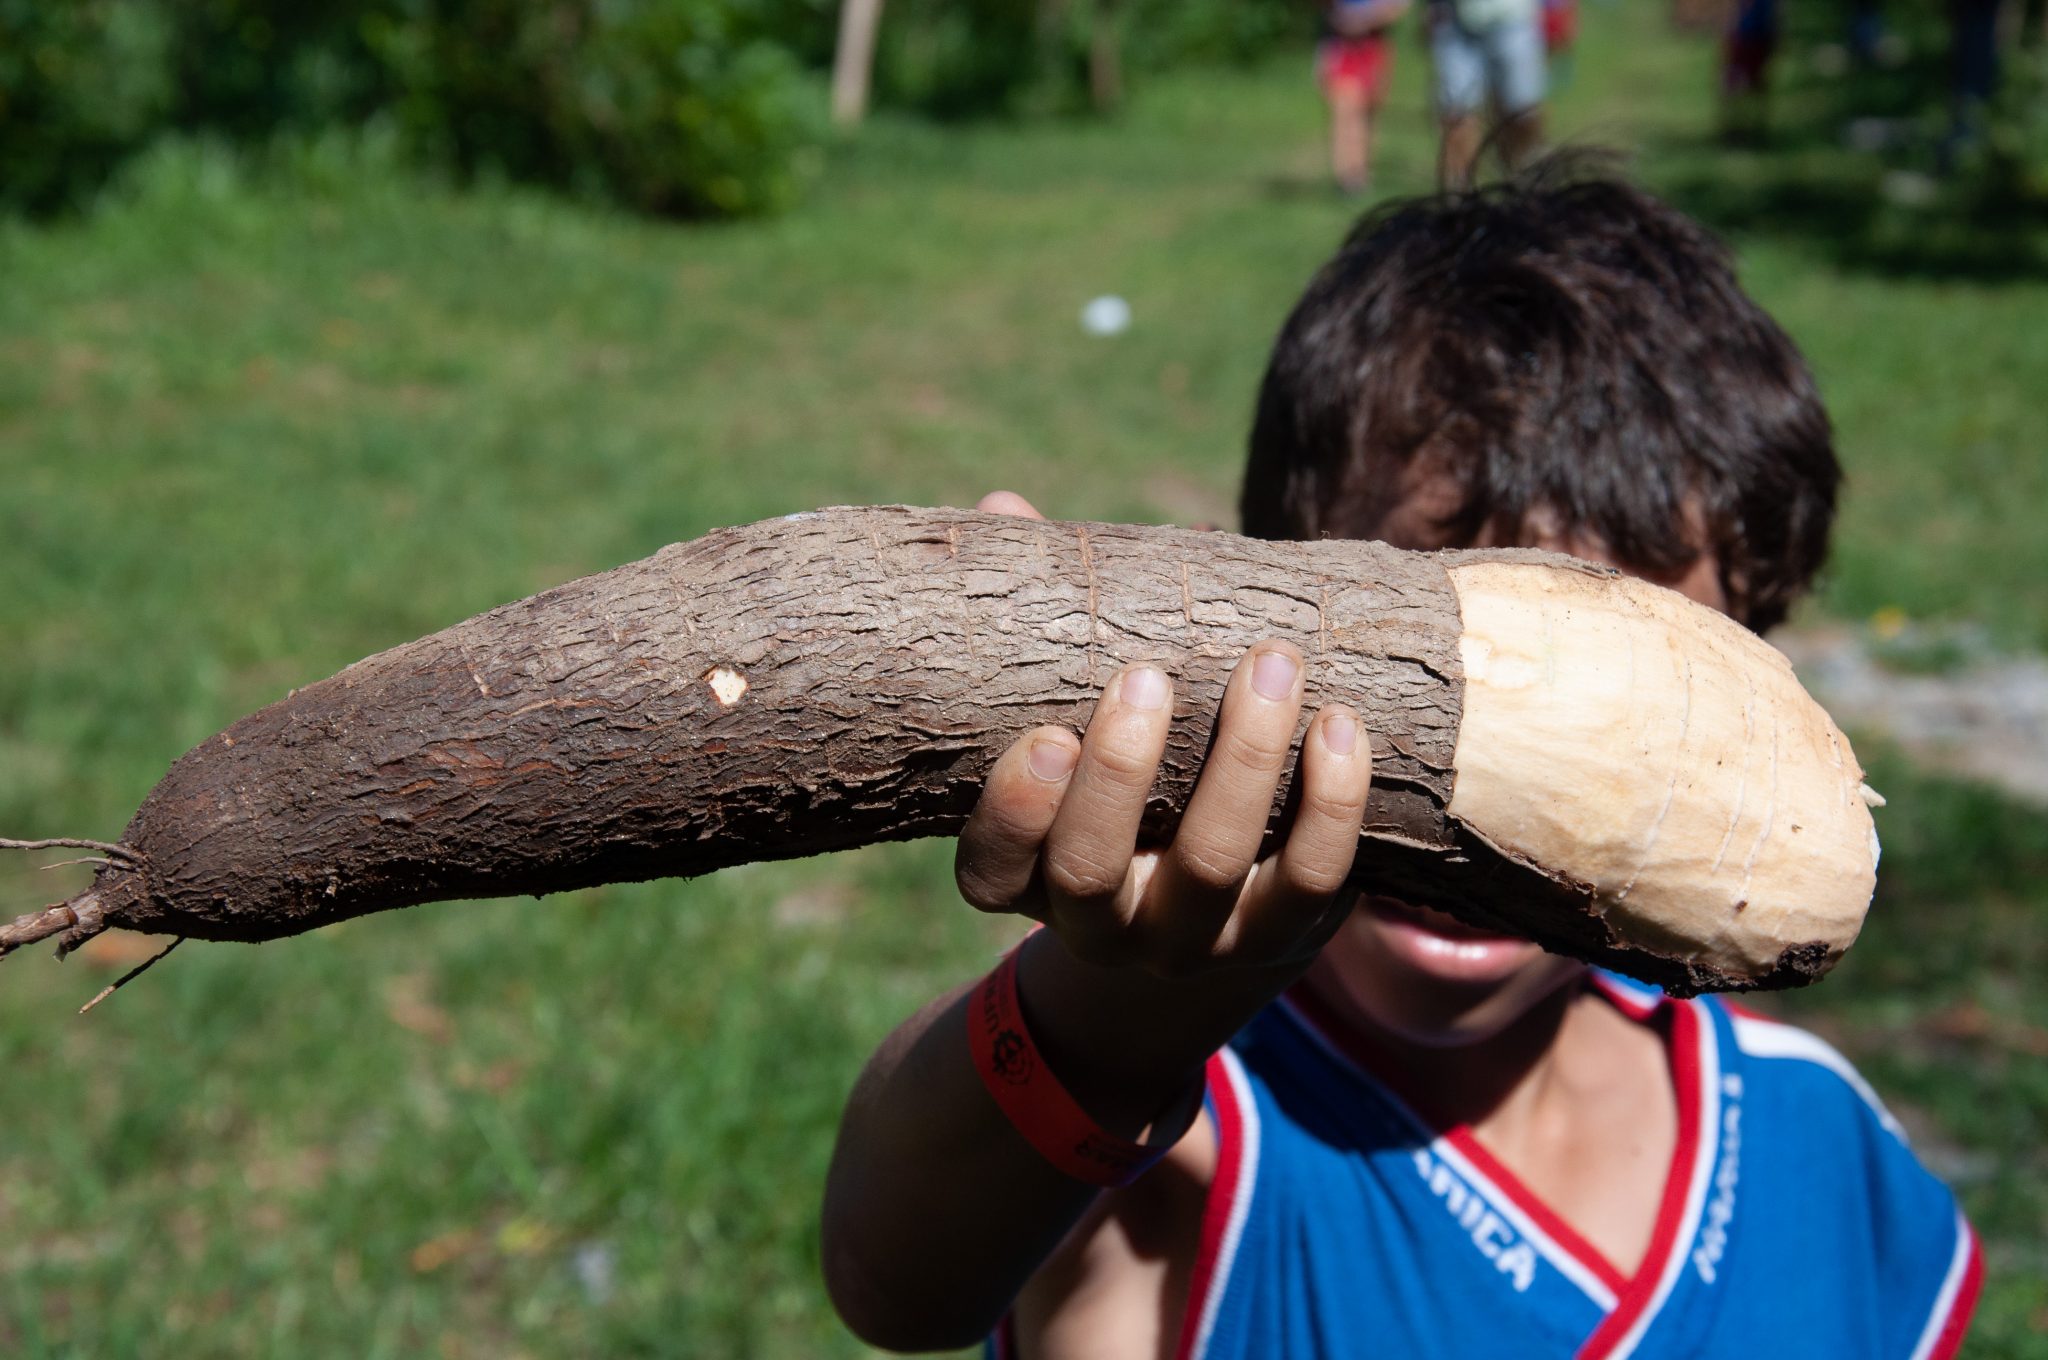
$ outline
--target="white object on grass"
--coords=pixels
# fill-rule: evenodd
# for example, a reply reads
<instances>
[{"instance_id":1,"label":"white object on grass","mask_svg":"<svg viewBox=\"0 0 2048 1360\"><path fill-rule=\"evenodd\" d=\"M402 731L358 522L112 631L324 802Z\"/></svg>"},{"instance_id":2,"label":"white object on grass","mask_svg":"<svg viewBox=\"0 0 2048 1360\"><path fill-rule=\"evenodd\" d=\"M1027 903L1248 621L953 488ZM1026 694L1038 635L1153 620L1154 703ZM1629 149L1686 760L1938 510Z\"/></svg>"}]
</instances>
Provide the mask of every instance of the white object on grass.
<instances>
[{"instance_id":1,"label":"white object on grass","mask_svg":"<svg viewBox=\"0 0 2048 1360\"><path fill-rule=\"evenodd\" d=\"M1930 175L1912 170L1892 170L1885 173L1880 182L1880 191L1885 199L1895 205L1912 208L1925 207L1935 202L1941 195L1940 183Z\"/></svg>"},{"instance_id":2,"label":"white object on grass","mask_svg":"<svg viewBox=\"0 0 2048 1360\"><path fill-rule=\"evenodd\" d=\"M1123 298L1113 295L1103 295L1090 300L1081 311L1080 320L1083 329L1090 335L1106 337L1120 334L1128 328L1132 319L1131 307Z\"/></svg>"}]
</instances>

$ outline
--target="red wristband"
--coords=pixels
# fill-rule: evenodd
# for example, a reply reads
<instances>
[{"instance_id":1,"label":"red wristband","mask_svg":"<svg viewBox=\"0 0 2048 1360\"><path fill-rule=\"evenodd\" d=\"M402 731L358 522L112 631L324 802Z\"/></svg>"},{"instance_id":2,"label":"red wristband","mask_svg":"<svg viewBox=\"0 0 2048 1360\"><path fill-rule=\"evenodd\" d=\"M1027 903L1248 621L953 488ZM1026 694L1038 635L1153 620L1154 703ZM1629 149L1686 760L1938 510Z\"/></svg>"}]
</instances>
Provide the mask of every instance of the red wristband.
<instances>
[{"instance_id":1,"label":"red wristband","mask_svg":"<svg viewBox=\"0 0 2048 1360\"><path fill-rule=\"evenodd\" d=\"M1128 1141L1105 1130L1087 1115L1045 1064L1026 1027L1017 995L1018 951L1014 949L974 991L968 1009L969 1041L975 1067L992 1098L1019 1133L1056 1169L1075 1179L1104 1187L1121 1187L1133 1182L1170 1150L1171 1141L1149 1146Z\"/></svg>"}]
</instances>

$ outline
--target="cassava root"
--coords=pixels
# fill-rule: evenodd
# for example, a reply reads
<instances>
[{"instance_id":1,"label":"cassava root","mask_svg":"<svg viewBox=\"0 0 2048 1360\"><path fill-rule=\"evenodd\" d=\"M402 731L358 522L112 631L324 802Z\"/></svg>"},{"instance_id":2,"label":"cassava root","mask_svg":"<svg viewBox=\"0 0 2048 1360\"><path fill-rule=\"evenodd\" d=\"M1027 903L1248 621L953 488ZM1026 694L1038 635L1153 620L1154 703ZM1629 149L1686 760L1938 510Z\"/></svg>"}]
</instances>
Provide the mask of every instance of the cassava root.
<instances>
[{"instance_id":1,"label":"cassava root","mask_svg":"<svg viewBox=\"0 0 2048 1360\"><path fill-rule=\"evenodd\" d=\"M1122 665L1152 660L1175 674L1178 719L1147 819L1148 836L1169 836L1198 771L1224 678L1246 645L1285 636L1306 653L1309 707L1338 698L1357 706L1373 736L1374 786L1356 870L1361 882L1681 990L1794 986L1822 974L1854 938L1874 885L1875 840L1854 755L1775 650L1727 619L1666 591L1569 559L1518 550L1412 554L1369 542L1275 543L1171 529L1041 522L956 511L888 507L823 511L719 532L504 607L360 662L236 723L176 761L116 844L67 841L108 855L86 894L0 927L0 953L55 935L69 948L108 926L205 939L262 940L425 900L543 893L958 831L996 754L1042 722L1081 727L1099 689Z\"/></svg>"}]
</instances>

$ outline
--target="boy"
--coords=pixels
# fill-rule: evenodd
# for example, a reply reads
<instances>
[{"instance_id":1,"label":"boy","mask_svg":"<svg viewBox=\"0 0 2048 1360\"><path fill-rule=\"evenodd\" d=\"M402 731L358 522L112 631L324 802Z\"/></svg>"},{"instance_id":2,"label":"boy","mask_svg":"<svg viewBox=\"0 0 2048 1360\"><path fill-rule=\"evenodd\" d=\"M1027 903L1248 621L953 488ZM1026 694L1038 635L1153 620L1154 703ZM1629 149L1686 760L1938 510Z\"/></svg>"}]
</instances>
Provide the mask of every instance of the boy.
<instances>
[{"instance_id":1,"label":"boy","mask_svg":"<svg viewBox=\"0 0 2048 1360\"><path fill-rule=\"evenodd\" d=\"M1279 849L1261 858L1261 831L1299 722L1304 657L1277 640L1253 647L1227 687L1210 756L1172 846L1138 848L1135 832L1171 716L1171 678L1140 666L1111 681L1083 739L1050 727L1026 736L996 764L959 846L958 881L970 903L1044 922L988 980L937 999L885 1041L851 1095L825 1196L824 1269L841 1316L870 1342L904 1350L962 1345L995 1329L997 1353L1031 1357L1462 1355L1949 1355L1959 1343L1977 1290L1975 1243L1946 1190L1915 1163L1881 1105L1835 1052L1804 1033L1706 1000L1679 1003L1346 880L1369 776L1368 746L1348 709L1327 705L1300 738L1299 811ZM1838 476L1824 410L1790 340L1737 288L1724 253L1689 220L1631 187L1554 177L1375 212L1316 277L1279 336L1258 404L1242 501L1245 530L1262 537L1378 537L1404 547L1527 543L1608 561L1763 629L1779 621L1823 558ZM984 508L1032 513L1002 493Z\"/></svg>"}]
</instances>

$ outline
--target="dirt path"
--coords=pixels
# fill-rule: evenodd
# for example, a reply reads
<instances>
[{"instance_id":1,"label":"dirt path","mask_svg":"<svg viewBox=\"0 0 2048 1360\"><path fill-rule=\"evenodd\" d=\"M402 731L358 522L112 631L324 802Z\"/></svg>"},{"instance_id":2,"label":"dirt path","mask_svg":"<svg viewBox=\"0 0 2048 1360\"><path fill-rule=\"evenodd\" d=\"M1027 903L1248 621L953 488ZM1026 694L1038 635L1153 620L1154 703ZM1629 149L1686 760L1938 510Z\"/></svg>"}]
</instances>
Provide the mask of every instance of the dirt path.
<instances>
[{"instance_id":1,"label":"dirt path","mask_svg":"<svg viewBox=\"0 0 2048 1360\"><path fill-rule=\"evenodd\" d=\"M1810 690L1846 729L1880 734L1929 767L1985 781L2036 804L2048 807L2048 657L1996 653L1977 633L1963 628L1935 634L1906 625L1888 630L1831 626L1783 633L1770 639L1788 655Z\"/></svg>"}]
</instances>

